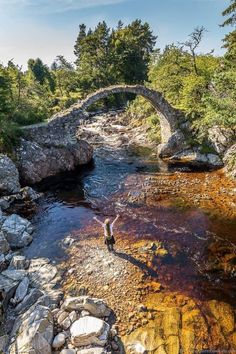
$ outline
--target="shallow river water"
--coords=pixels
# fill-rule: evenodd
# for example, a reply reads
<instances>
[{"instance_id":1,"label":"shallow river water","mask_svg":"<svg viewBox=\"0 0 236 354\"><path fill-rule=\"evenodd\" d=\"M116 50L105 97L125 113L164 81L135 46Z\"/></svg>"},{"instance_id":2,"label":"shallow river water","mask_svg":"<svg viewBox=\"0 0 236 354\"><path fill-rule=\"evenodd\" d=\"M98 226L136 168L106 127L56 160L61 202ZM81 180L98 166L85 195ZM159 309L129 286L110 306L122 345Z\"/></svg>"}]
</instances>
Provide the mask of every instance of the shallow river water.
<instances>
[{"instance_id":1,"label":"shallow river water","mask_svg":"<svg viewBox=\"0 0 236 354\"><path fill-rule=\"evenodd\" d=\"M220 301L235 307L236 286L235 282L236 270L236 249L235 184L227 179L221 172L184 172L178 167L172 167L155 157L151 149L128 143L129 139L129 132L124 132L118 124L114 132L107 131L94 121L87 130L96 130L94 161L82 169L50 179L36 187L45 194L41 199L32 220L36 228L33 242L24 252L29 258L38 257L48 257L65 268L71 264L75 256L63 246L63 240L70 234L80 246L76 252L87 252L82 248L89 244L96 248L97 243L106 254L105 246L101 244L101 231L93 219L95 215L102 220L106 217L115 217L119 212L120 218L117 227L118 250L123 252L121 256L150 278L161 284L165 294L170 293L177 299L179 294L195 301ZM143 258L138 253L142 247L154 247L154 253ZM149 289L149 291L139 291L143 296L137 301L153 301L148 298L156 292ZM167 252L161 259L155 251L156 244ZM203 338L199 348L208 349L210 344ZM184 339L179 336L184 352L188 352ZM98 287L92 291L96 295L105 295ZM80 279L80 285L87 281L92 283L93 279ZM119 139L122 130L123 141ZM213 339L214 348L218 348ZM232 344L225 345L226 350ZM149 353L159 353L154 350ZM155 303L161 300L156 298Z\"/></svg>"}]
</instances>

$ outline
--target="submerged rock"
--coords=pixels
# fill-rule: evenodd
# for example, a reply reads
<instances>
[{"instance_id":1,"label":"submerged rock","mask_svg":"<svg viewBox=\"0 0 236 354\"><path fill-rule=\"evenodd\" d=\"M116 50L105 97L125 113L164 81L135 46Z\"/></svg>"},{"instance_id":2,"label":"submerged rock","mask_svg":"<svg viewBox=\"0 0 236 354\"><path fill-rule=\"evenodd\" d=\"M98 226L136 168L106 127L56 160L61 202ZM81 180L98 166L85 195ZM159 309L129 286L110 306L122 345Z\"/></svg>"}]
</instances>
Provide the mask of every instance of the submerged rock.
<instances>
[{"instance_id":1,"label":"submerged rock","mask_svg":"<svg viewBox=\"0 0 236 354\"><path fill-rule=\"evenodd\" d=\"M72 344L78 347L90 345L94 345L103 346L107 343L110 327L107 323L100 319L94 318L96 317L86 316L74 322L70 329L71 335L71 340Z\"/></svg>"},{"instance_id":2,"label":"submerged rock","mask_svg":"<svg viewBox=\"0 0 236 354\"><path fill-rule=\"evenodd\" d=\"M7 156L2 154L0 154L0 194L4 194L4 195L16 193L20 191L19 174L17 169L15 165L11 159Z\"/></svg>"}]
</instances>

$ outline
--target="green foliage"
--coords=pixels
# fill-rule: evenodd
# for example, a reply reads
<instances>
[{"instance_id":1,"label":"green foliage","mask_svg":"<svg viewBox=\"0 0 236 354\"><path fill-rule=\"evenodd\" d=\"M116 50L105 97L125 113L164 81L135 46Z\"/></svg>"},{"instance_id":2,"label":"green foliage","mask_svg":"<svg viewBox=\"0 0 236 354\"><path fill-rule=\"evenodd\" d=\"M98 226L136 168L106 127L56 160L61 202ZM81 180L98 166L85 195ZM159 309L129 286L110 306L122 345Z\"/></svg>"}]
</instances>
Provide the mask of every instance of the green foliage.
<instances>
[{"instance_id":1,"label":"green foliage","mask_svg":"<svg viewBox=\"0 0 236 354\"><path fill-rule=\"evenodd\" d=\"M104 21L98 24L94 30L87 30L84 24L80 25L80 31L74 48L74 52L77 58L76 64L80 82L83 92L87 93L99 88L119 83L135 84L144 82L147 78L149 60L155 44L156 37L153 36L148 23L143 24L139 19L124 27L120 20L117 28L111 30Z\"/></svg>"}]
</instances>

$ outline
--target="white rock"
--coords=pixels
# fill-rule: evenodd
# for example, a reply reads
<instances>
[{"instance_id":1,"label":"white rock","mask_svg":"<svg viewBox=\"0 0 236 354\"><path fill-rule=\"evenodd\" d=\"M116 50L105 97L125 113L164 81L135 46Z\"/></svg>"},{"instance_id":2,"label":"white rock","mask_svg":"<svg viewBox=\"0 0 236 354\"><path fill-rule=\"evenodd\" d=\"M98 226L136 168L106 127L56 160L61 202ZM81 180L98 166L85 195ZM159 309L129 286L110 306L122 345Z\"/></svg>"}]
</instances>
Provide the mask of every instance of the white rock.
<instances>
[{"instance_id":1,"label":"white rock","mask_svg":"<svg viewBox=\"0 0 236 354\"><path fill-rule=\"evenodd\" d=\"M52 347L57 349L62 347L64 345L66 338L64 334L63 333L59 333L54 339L52 345Z\"/></svg>"},{"instance_id":2,"label":"white rock","mask_svg":"<svg viewBox=\"0 0 236 354\"><path fill-rule=\"evenodd\" d=\"M100 319L89 316L81 318L73 323L70 329L71 335L71 340L72 344L78 347L90 345L94 345L103 346L107 343L110 327L107 323Z\"/></svg>"},{"instance_id":3,"label":"white rock","mask_svg":"<svg viewBox=\"0 0 236 354\"><path fill-rule=\"evenodd\" d=\"M30 353L34 354L38 353L47 354L51 354L51 345L53 337L53 318L51 312L48 308L38 305L37 307L31 308L18 319L17 320L16 327L14 324L14 333L16 333L16 340L10 347L9 354L23 354Z\"/></svg>"}]
</instances>

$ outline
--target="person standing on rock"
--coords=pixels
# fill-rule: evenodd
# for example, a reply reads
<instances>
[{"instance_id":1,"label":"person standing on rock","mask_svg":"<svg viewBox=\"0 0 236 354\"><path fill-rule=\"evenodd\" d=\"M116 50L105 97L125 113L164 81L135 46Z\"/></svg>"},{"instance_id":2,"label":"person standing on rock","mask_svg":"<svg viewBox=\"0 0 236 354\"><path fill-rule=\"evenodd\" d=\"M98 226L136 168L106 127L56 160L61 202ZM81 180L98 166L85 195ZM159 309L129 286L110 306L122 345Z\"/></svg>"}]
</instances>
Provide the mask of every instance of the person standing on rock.
<instances>
[{"instance_id":1,"label":"person standing on rock","mask_svg":"<svg viewBox=\"0 0 236 354\"><path fill-rule=\"evenodd\" d=\"M95 220L103 227L104 231L105 244L107 245L107 248L109 252L114 251L115 237L114 239L113 231L113 227L116 221L118 220L119 216L118 214L112 223L111 223L110 219L106 219L104 222L104 223L97 219L97 217L94 217L94 221Z\"/></svg>"}]
</instances>

